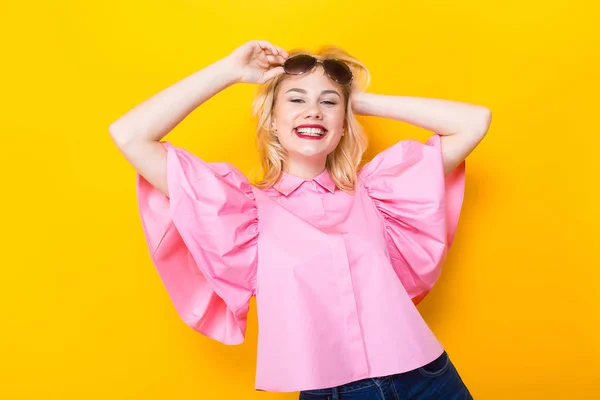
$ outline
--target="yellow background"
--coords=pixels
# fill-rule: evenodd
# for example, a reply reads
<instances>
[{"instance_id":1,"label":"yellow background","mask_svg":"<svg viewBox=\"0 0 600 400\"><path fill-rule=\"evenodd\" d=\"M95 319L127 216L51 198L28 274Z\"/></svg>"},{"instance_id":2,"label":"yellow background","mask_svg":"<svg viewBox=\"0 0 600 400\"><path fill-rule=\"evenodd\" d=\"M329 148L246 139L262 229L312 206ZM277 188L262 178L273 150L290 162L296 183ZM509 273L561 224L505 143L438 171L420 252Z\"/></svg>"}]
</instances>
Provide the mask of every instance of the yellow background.
<instances>
[{"instance_id":1,"label":"yellow background","mask_svg":"<svg viewBox=\"0 0 600 400\"><path fill-rule=\"evenodd\" d=\"M598 76L598 10L594 1L418 1L374 0L358 2L302 0L112 1L103 2L59 1L13 2L3 5L0 19L2 95L2 213L0 397L8 399L296 399L298 394L254 392L257 328L254 300L245 344L229 347L197 334L179 319L151 263L141 229L134 192L134 171L110 140L108 125L141 101L221 57L248 40L261 38L288 49L329 43L341 45L368 65L374 77L369 92L443 98L485 105L493 110L493 123L486 138L467 160L466 200L456 240L437 286L419 307L476 399L600 399L599 271L600 267ZM183 121L166 139L210 161L230 161L247 174L256 163L250 107L254 86L237 85L217 95ZM408 138L426 139L430 132L401 122L362 118L372 141L367 158L398 140Z\"/></svg>"}]
</instances>

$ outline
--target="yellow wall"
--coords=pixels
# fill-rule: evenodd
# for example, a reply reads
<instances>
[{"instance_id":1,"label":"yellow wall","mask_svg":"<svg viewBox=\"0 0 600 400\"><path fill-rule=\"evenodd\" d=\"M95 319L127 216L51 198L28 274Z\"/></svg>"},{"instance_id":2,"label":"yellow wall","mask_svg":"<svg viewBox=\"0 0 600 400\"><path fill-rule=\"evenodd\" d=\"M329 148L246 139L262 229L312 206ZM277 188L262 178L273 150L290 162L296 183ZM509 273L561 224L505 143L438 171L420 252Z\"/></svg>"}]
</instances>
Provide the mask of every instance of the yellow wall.
<instances>
[{"instance_id":1,"label":"yellow wall","mask_svg":"<svg viewBox=\"0 0 600 400\"><path fill-rule=\"evenodd\" d=\"M257 331L253 300L246 343L229 348L195 333L178 319L147 253L135 202L134 172L109 139L108 125L139 102L222 56L249 39L264 39L288 49L330 43L345 47L369 66L373 75L371 92L445 98L485 105L493 109L493 124L483 144L468 158L466 199L458 234L441 280L419 308L477 399L600 399L599 271L600 267L598 76L598 11L593 1L419 1L373 0L365 2L273 0L254 2L243 0L197 1L111 1L106 2L56 1L13 2L3 6L0 27L2 38L2 155L2 254L0 288L0 398L16 399L295 399L297 394L253 392ZM254 87L238 85L226 90L194 112L166 138L210 161L230 161L247 173L255 163L250 105ZM373 141L368 157L403 138L425 139L430 133L403 123L372 118L363 120Z\"/></svg>"}]
</instances>

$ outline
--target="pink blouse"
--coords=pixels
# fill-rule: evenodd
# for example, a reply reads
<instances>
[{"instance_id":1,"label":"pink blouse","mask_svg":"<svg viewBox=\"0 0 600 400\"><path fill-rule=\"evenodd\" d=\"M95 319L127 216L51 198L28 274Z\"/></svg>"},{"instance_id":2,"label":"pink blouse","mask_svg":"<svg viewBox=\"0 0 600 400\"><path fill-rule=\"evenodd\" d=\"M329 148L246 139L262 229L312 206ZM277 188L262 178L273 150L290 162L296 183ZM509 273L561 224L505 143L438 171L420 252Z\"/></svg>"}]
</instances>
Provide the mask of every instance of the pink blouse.
<instances>
[{"instance_id":1,"label":"pink blouse","mask_svg":"<svg viewBox=\"0 0 600 400\"><path fill-rule=\"evenodd\" d=\"M449 175L444 175L440 136L434 133L425 144L415 140L401 141L380 153L361 169L355 194L349 194L336 188L327 170L310 181L286 174L275 186L263 191L253 187L240 171L229 163L208 163L168 142L160 142L167 150L168 198L137 173L136 186L143 229L154 265L179 315L187 325L206 336L226 344L240 344L245 337L250 297L256 296L259 329L255 390L286 392L326 388L365 378L383 376L413 370L437 358L444 349L414 306L430 291L440 275L442 265L456 230L464 193L465 161Z\"/></svg>"}]
</instances>

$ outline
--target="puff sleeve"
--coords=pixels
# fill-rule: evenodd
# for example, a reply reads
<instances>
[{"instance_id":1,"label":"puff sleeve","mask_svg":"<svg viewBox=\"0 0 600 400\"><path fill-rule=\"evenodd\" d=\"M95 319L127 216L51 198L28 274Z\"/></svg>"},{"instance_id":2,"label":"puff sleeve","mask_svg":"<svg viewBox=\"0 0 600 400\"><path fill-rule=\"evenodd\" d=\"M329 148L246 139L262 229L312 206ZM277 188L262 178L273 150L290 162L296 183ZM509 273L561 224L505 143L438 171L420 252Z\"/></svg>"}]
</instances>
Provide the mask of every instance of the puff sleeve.
<instances>
[{"instance_id":1,"label":"puff sleeve","mask_svg":"<svg viewBox=\"0 0 600 400\"><path fill-rule=\"evenodd\" d=\"M250 298L255 294L257 259L257 240L258 232L257 209L251 185L245 176L229 163L208 163L190 153L167 142L160 142L167 150L167 175L169 198L155 188L138 173L136 179L136 193L144 235L155 267L178 314L186 324L202 334L225 344L239 344L244 342Z\"/></svg>"},{"instance_id":2,"label":"puff sleeve","mask_svg":"<svg viewBox=\"0 0 600 400\"><path fill-rule=\"evenodd\" d=\"M359 182L366 191L383 218L386 231L387 246L393 267L414 304L418 304L430 291L441 274L441 267L454 238L463 201L465 180L465 161L445 177L441 148L441 138L439 134L433 134L425 144L415 140L407 140L401 141L380 153L364 166L359 173Z\"/></svg>"}]
</instances>

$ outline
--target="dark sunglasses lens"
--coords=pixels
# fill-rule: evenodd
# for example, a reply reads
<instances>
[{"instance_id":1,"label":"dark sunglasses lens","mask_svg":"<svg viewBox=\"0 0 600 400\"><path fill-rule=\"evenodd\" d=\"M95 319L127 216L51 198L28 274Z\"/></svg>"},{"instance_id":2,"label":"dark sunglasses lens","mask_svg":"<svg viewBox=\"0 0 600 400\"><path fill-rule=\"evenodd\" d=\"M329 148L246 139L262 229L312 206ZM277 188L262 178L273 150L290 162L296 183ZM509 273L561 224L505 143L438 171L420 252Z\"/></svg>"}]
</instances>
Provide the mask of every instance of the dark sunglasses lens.
<instances>
[{"instance_id":1,"label":"dark sunglasses lens","mask_svg":"<svg viewBox=\"0 0 600 400\"><path fill-rule=\"evenodd\" d=\"M352 79L352 73L349 67L344 63L340 61L334 60L324 60L323 63L325 69L328 73L332 79L341 84L345 84L349 83Z\"/></svg>"},{"instance_id":2,"label":"dark sunglasses lens","mask_svg":"<svg viewBox=\"0 0 600 400\"><path fill-rule=\"evenodd\" d=\"M314 66L316 62L316 58L306 55L300 55L291 57L286 60L283 65L285 72L289 74L295 75L303 73L309 70Z\"/></svg>"}]
</instances>

